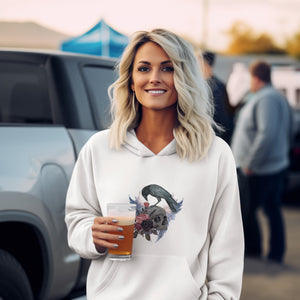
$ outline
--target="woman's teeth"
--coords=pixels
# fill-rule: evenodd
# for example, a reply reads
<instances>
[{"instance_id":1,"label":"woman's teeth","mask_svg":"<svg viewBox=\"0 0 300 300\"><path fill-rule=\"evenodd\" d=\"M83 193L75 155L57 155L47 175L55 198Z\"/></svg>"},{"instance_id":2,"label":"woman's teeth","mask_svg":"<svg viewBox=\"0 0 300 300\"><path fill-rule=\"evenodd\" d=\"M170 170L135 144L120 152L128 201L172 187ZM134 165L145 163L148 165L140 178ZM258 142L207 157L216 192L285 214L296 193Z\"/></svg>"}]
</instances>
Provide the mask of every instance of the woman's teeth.
<instances>
[{"instance_id":1,"label":"woman's teeth","mask_svg":"<svg viewBox=\"0 0 300 300\"><path fill-rule=\"evenodd\" d=\"M162 94L166 92L162 90L161 90L149 90L148 93L155 94Z\"/></svg>"}]
</instances>

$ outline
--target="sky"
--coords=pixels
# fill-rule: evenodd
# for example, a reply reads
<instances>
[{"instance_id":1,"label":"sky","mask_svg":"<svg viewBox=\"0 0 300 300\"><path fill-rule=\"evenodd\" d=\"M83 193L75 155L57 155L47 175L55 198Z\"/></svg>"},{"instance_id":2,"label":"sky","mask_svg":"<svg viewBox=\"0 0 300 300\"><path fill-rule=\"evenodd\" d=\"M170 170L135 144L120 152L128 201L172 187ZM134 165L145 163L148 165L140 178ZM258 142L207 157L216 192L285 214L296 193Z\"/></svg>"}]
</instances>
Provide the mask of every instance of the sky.
<instances>
[{"instance_id":1,"label":"sky","mask_svg":"<svg viewBox=\"0 0 300 300\"><path fill-rule=\"evenodd\" d=\"M88 30L102 18L115 29L125 34L129 35L138 30L149 30L158 27L168 29L189 38L198 43L205 43L207 47L216 50L224 50L228 44L228 36L225 32L237 21L242 21L249 25L256 31L270 33L277 43L282 43L296 32L300 32L300 0L146 0L24 0L0 0L0 21L33 21L54 30L74 36L80 35Z\"/></svg>"}]
</instances>

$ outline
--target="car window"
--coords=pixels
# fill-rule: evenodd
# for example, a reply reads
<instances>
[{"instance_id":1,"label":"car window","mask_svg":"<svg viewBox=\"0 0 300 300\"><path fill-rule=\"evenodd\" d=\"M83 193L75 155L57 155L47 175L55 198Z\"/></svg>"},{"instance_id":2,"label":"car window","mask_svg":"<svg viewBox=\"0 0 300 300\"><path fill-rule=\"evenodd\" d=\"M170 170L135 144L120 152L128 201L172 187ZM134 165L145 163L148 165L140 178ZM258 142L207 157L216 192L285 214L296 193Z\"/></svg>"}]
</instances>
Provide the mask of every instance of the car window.
<instances>
[{"instance_id":1,"label":"car window","mask_svg":"<svg viewBox=\"0 0 300 300\"><path fill-rule=\"evenodd\" d=\"M45 70L42 66L38 65L22 63L0 61L0 122L11 123L52 123L50 104L49 98L47 90Z\"/></svg>"},{"instance_id":2,"label":"car window","mask_svg":"<svg viewBox=\"0 0 300 300\"><path fill-rule=\"evenodd\" d=\"M107 128L111 124L110 103L107 90L110 84L113 83L116 78L116 74L112 68L106 68L98 66L83 66L83 73L85 78L85 82L88 88L89 97L91 102L92 111L96 126L99 130Z\"/></svg>"}]
</instances>

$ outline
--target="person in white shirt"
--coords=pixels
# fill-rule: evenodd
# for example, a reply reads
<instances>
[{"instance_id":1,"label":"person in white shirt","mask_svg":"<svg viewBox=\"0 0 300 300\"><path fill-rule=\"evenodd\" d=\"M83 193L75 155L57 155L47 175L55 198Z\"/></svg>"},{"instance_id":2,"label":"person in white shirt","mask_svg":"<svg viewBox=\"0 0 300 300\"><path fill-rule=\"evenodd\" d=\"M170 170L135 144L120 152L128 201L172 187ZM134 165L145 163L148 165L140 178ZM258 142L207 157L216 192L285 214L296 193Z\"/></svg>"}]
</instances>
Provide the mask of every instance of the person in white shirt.
<instances>
[{"instance_id":1,"label":"person in white shirt","mask_svg":"<svg viewBox=\"0 0 300 300\"><path fill-rule=\"evenodd\" d=\"M95 134L82 149L75 167L67 194L65 219L68 229L68 239L70 247L81 256L92 260L87 279L87 299L152 300L240 299L243 265L244 242L235 163L230 149L226 142L215 136L213 128L214 124L208 86L201 74L191 45L173 33L162 29L148 31L137 32L125 50L119 64L119 79L109 88L113 106L114 118L110 129ZM118 240L123 239L117 221L107 217L106 204L112 202L137 203L137 212L132 259L126 262L112 261L107 258L107 249L118 247Z\"/></svg>"}]
</instances>

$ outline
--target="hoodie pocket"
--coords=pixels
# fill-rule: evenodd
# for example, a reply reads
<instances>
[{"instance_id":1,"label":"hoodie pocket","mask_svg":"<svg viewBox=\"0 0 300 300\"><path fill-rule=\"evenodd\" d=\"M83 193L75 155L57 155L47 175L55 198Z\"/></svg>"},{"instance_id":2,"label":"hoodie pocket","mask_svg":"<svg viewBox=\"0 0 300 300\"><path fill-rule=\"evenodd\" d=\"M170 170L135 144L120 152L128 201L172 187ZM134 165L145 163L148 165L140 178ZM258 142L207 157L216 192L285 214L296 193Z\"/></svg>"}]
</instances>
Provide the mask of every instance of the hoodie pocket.
<instances>
[{"instance_id":1,"label":"hoodie pocket","mask_svg":"<svg viewBox=\"0 0 300 300\"><path fill-rule=\"evenodd\" d=\"M106 258L101 268L101 273L99 283L100 283L96 288L96 294L102 293L101 292L101 291L106 289L114 278L119 268L119 262L115 261L112 261L107 258ZM93 281L99 276L95 276L95 278L91 278L90 280ZM93 271L93 274L95 274L95 271Z\"/></svg>"},{"instance_id":2,"label":"hoodie pocket","mask_svg":"<svg viewBox=\"0 0 300 300\"><path fill-rule=\"evenodd\" d=\"M190 271L187 261L184 257L166 256L142 255L135 255L131 261L119 262L112 262L109 269L106 268L106 273L96 291L95 299L113 299L146 300L164 300L168 299L177 300L195 300L200 298L201 294L201 289L202 284L196 283Z\"/></svg>"}]
</instances>

